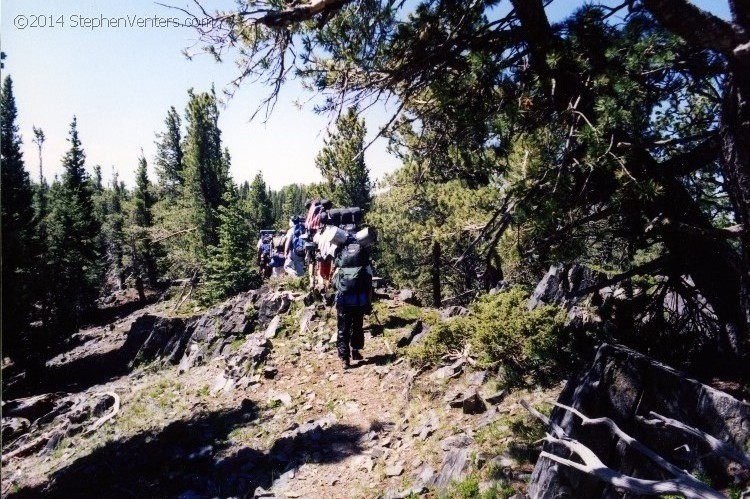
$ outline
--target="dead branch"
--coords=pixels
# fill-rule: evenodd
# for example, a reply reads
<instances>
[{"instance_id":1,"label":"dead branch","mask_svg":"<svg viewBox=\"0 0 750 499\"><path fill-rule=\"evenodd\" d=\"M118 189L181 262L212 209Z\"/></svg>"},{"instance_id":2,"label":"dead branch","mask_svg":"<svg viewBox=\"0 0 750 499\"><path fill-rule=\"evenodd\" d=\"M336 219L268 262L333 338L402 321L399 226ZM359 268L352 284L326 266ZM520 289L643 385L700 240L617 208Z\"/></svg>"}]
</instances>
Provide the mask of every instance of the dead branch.
<instances>
[{"instance_id":1,"label":"dead branch","mask_svg":"<svg viewBox=\"0 0 750 499\"><path fill-rule=\"evenodd\" d=\"M560 426L553 422L546 416L529 405L529 403L522 399L518 402L521 406L538 419L540 420L546 425L552 428L553 433L557 436L561 438L565 436L565 432Z\"/></svg>"},{"instance_id":2,"label":"dead branch","mask_svg":"<svg viewBox=\"0 0 750 499\"><path fill-rule=\"evenodd\" d=\"M653 419L648 420L643 417L637 416L638 420L646 425L660 427L671 427L682 431L707 443L713 453L739 464L750 469L750 454L744 453L735 449L729 444L716 438L711 435L696 428L687 425L679 421L666 417L652 411L648 413Z\"/></svg>"},{"instance_id":3,"label":"dead branch","mask_svg":"<svg viewBox=\"0 0 750 499\"><path fill-rule=\"evenodd\" d=\"M568 437L562 438L554 437L548 434L545 441L562 445L582 459L584 464L570 460L542 450L540 456L573 468L596 477L605 482L633 493L648 495L681 494L690 499L720 499L724 496L705 485L687 473L683 473L672 479L663 481L639 479L625 475L608 467L587 447L581 443Z\"/></svg>"},{"instance_id":4,"label":"dead branch","mask_svg":"<svg viewBox=\"0 0 750 499\"><path fill-rule=\"evenodd\" d=\"M88 435L94 432L105 423L111 419L119 412L120 406L120 397L116 393L112 392L106 392L100 395L106 395L112 397L114 400L113 408L111 412L99 418L83 435Z\"/></svg>"},{"instance_id":5,"label":"dead branch","mask_svg":"<svg viewBox=\"0 0 750 499\"><path fill-rule=\"evenodd\" d=\"M638 494L650 495L681 494L690 499L718 499L724 496L707 486L685 471L681 470L643 444L624 432L609 418L589 418L576 409L559 403L554 405L580 417L583 426L602 424L608 427L612 434L654 462L660 467L675 477L668 480L648 480L631 477L608 467L599 459L593 451L580 442L565 435L564 430L530 407L522 400L521 405L538 418L553 427L554 437L548 433L544 440L549 443L562 445L581 459L584 464L542 450L540 456L589 474L616 487Z\"/></svg>"},{"instance_id":6,"label":"dead branch","mask_svg":"<svg viewBox=\"0 0 750 499\"><path fill-rule=\"evenodd\" d=\"M152 241L152 244L154 244L165 240L173 237L179 235L190 232L198 229L197 225L196 227L192 227L174 232L156 239Z\"/></svg>"},{"instance_id":7,"label":"dead branch","mask_svg":"<svg viewBox=\"0 0 750 499\"><path fill-rule=\"evenodd\" d=\"M23 446L11 452L2 455L1 464L7 464L12 459L18 457L23 457L40 449L56 434L71 423L66 419L64 422L52 430L40 436Z\"/></svg>"}]
</instances>

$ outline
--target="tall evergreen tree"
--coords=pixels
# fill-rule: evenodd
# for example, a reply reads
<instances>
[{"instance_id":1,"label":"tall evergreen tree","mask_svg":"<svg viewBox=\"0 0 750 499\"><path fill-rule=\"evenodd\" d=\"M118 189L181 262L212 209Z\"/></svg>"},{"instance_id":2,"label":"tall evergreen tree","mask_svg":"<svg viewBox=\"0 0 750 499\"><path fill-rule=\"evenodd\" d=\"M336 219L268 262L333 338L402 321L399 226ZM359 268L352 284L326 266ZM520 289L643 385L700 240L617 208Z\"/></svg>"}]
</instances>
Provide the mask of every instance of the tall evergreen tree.
<instances>
[{"instance_id":1,"label":"tall evergreen tree","mask_svg":"<svg viewBox=\"0 0 750 499\"><path fill-rule=\"evenodd\" d=\"M203 295L206 302L213 302L249 289L260 284L261 279L257 269L253 268L253 256L255 248L254 236L245 220L243 211L241 207L237 189L233 183L229 181L224 197L224 205L218 209L219 229L219 244L209 248L209 257L207 261L204 276L204 290Z\"/></svg>"},{"instance_id":2,"label":"tall evergreen tree","mask_svg":"<svg viewBox=\"0 0 750 499\"><path fill-rule=\"evenodd\" d=\"M218 127L218 110L215 93L212 88L211 92L197 93L189 91L189 101L186 112L187 129L183 147L184 153L183 173L184 185L184 195L193 206L192 214L194 225L198 227L199 242L197 250L204 255L206 246L218 244L216 210L222 203L222 197L228 176L228 166L221 147L221 133Z\"/></svg>"},{"instance_id":3,"label":"tall evergreen tree","mask_svg":"<svg viewBox=\"0 0 750 499\"><path fill-rule=\"evenodd\" d=\"M181 118L173 105L169 110L165 119L165 131L157 135L157 150L155 160L159 186L166 197L173 198L177 195L183 183L183 155L181 129Z\"/></svg>"},{"instance_id":4,"label":"tall evergreen tree","mask_svg":"<svg viewBox=\"0 0 750 499\"><path fill-rule=\"evenodd\" d=\"M372 183L369 178L369 172L364 160L364 139L366 131L364 120L358 119L356 109L350 107L345 114L338 118L335 130L315 159L315 164L320 170L329 188L331 200L339 206L358 206L365 210L370 207Z\"/></svg>"},{"instance_id":5,"label":"tall evergreen tree","mask_svg":"<svg viewBox=\"0 0 750 499\"><path fill-rule=\"evenodd\" d=\"M254 231L256 232L262 229L272 228L274 223L271 200L269 196L266 184L260 171L250 184L248 196L245 202L245 210Z\"/></svg>"},{"instance_id":6,"label":"tall evergreen tree","mask_svg":"<svg viewBox=\"0 0 750 499\"><path fill-rule=\"evenodd\" d=\"M125 240L124 229L123 196L124 188L120 184L118 172L114 172L110 188L105 194L106 198L106 213L103 220L103 229L106 239L106 251L109 274L115 281L119 290L124 288L125 271L123 263Z\"/></svg>"},{"instance_id":7,"label":"tall evergreen tree","mask_svg":"<svg viewBox=\"0 0 750 499\"><path fill-rule=\"evenodd\" d=\"M156 261L158 249L154 247L149 231L153 224L152 208L155 200L151 190L151 184L148 178L146 158L141 155L136 173L136 185L133 194L133 224L134 234L132 239L134 267L141 267L135 263L141 259L150 285L155 286L158 281L158 275Z\"/></svg>"},{"instance_id":8,"label":"tall evergreen tree","mask_svg":"<svg viewBox=\"0 0 750 499\"><path fill-rule=\"evenodd\" d=\"M50 212L48 227L52 285L51 290L53 310L58 323L57 332L63 334L72 332L79 326L83 313L92 307L100 289L101 279L101 257L98 236L100 232L100 225L94 214L94 204L92 192L92 183L85 169L85 154L79 136L76 117L71 121L69 136L70 148L61 160L65 171L59 184L51 189Z\"/></svg>"},{"instance_id":9,"label":"tall evergreen tree","mask_svg":"<svg viewBox=\"0 0 750 499\"><path fill-rule=\"evenodd\" d=\"M0 101L0 148L2 196L2 309L3 335L6 347L10 350L17 347L21 332L27 328L31 307L32 262L29 257L33 238L33 228L34 213L32 205L32 191L28 173L25 168L21 150L22 141L16 121L18 113L13 92L13 82L9 76L4 79Z\"/></svg>"}]
</instances>

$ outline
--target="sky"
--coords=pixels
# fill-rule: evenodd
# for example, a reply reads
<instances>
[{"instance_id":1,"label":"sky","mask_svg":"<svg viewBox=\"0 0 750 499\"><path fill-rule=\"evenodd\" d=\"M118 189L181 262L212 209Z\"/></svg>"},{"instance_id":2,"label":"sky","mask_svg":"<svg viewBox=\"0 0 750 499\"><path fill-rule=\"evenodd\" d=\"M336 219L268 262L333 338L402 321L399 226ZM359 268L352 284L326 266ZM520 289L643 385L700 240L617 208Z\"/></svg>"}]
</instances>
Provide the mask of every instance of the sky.
<instances>
[{"instance_id":1,"label":"sky","mask_svg":"<svg viewBox=\"0 0 750 499\"><path fill-rule=\"evenodd\" d=\"M147 0L0 0L0 41L7 56L3 73L13 78L26 164L34 180L38 180L37 148L32 142L32 126L43 128L46 136L43 152L44 175L49 180L62 172L60 161L68 146L67 137L72 116L77 115L80 137L87 156L87 166L100 165L107 180L115 170L131 186L141 149L149 162L152 179L155 133L163 130L167 111L172 105L183 115L187 100L187 90L206 91L214 85L218 95L238 73L231 59L218 64L209 56L184 57L182 50L195 44L196 32L188 27L140 27L127 24L138 19L173 18L184 19L184 14ZM232 176L239 182L250 180L260 171L271 188L277 189L291 183L306 183L321 180L313 159L322 146L330 118L313 113L310 93L304 91L299 82L291 80L283 89L273 114L266 123L260 117L250 122L250 116L269 89L260 85L245 84L221 107L219 122L223 142L232 156ZM399 161L387 153L385 139L377 139L364 155L373 177L377 179L399 167ZM365 113L369 142L386 122L391 108L381 104ZM549 9L550 19L560 18L583 2L575 0L556 0ZM701 0L694 2L726 18L728 12L725 1ZM120 26L92 27L103 18L126 18ZM205 1L213 9L231 9L235 3L230 0ZM172 5L191 7L189 0L163 0ZM298 102L308 102L300 108Z\"/></svg>"}]
</instances>

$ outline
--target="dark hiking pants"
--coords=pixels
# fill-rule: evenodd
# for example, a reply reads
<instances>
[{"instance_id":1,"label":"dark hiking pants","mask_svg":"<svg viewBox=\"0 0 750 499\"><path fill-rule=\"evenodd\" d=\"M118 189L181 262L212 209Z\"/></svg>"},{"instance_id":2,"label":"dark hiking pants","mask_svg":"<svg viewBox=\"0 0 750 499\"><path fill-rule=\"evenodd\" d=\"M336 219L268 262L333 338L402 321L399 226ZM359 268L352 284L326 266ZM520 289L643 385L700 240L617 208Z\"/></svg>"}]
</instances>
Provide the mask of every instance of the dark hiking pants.
<instances>
[{"instance_id":1,"label":"dark hiking pants","mask_svg":"<svg viewBox=\"0 0 750 499\"><path fill-rule=\"evenodd\" d=\"M364 344L363 319L365 310L361 307L356 307L337 305L337 346L338 356L342 359L349 359L350 355L350 347L355 350L359 350L363 348Z\"/></svg>"}]
</instances>

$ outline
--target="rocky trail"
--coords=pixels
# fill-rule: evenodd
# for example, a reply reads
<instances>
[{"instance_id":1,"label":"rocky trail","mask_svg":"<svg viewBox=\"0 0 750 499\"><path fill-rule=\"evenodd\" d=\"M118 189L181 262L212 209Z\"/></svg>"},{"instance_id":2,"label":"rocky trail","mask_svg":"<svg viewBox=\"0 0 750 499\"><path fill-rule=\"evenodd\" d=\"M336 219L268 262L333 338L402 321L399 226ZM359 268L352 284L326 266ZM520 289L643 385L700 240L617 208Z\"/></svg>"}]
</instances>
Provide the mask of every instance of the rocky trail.
<instances>
[{"instance_id":1,"label":"rocky trail","mask_svg":"<svg viewBox=\"0 0 750 499\"><path fill-rule=\"evenodd\" d=\"M311 304L303 293L278 286L242 294L203 313L174 315L171 302L154 303L78 334L71 349L47 362L51 373L42 385L24 385L23 379L8 380L3 405L3 497L283 497L432 497L461 494L460 487L477 488L492 497L522 496L539 451L537 441L544 431L517 402L523 398L547 413L562 387L545 391L500 393L486 372L472 369L470 359L457 354L438 369L416 369L403 358L404 347L421 339L432 321L463 313L459 307L438 311L413 306L409 292L384 294L366 325L365 359L344 370L335 354L335 316L322 304Z\"/></svg>"}]
</instances>

